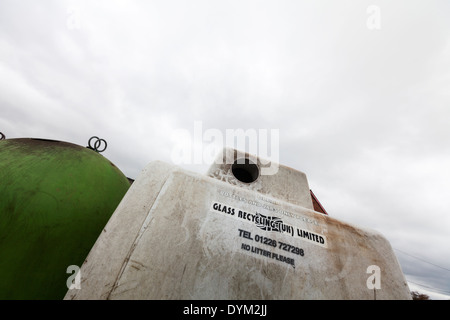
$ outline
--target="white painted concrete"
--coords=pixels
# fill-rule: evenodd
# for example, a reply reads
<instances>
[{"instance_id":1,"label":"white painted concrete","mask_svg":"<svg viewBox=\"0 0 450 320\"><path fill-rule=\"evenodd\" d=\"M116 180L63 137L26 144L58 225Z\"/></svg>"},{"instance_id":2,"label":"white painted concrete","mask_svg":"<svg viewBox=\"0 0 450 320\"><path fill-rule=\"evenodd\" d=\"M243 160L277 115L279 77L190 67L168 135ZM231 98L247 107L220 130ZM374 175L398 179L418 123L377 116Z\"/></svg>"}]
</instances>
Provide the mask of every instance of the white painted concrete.
<instances>
[{"instance_id":1,"label":"white painted concrete","mask_svg":"<svg viewBox=\"0 0 450 320\"><path fill-rule=\"evenodd\" d=\"M230 164L214 164L206 175L189 172L163 162L152 162L146 167L125 196L92 249L81 269L81 289L68 291L65 299L372 299L411 299L409 289L396 257L388 241L378 232L342 222L313 210L306 177L303 173L281 165L274 176L261 176L253 183L242 183L232 176ZM224 150L235 155L233 150Z\"/></svg>"}]
</instances>

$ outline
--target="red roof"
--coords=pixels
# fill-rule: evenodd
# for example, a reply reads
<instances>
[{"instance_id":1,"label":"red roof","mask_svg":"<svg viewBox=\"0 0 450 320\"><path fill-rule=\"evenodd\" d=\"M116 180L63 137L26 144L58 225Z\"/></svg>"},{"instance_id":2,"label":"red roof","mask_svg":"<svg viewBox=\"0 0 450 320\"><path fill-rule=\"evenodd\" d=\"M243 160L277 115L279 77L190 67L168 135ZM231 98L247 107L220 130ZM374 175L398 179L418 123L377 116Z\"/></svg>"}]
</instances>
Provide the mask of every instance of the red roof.
<instances>
[{"instance_id":1,"label":"red roof","mask_svg":"<svg viewBox=\"0 0 450 320\"><path fill-rule=\"evenodd\" d=\"M321 213L328 215L328 214L325 209L321 204L311 189L310 192L313 204L314 210Z\"/></svg>"}]
</instances>

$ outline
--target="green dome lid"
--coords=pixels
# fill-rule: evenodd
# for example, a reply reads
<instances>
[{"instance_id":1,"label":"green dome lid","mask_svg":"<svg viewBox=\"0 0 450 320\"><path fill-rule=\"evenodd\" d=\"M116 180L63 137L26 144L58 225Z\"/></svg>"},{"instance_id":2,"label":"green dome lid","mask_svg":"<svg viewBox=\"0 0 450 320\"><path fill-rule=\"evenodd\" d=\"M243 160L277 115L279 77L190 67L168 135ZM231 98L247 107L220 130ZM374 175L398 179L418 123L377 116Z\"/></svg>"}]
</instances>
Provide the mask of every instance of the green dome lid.
<instances>
[{"instance_id":1,"label":"green dome lid","mask_svg":"<svg viewBox=\"0 0 450 320\"><path fill-rule=\"evenodd\" d=\"M73 264L80 267L110 217L130 186L128 178L110 161L91 149L65 142L41 139L21 138L0 141L0 299L62 299L68 290L66 282L73 272L67 274L67 268Z\"/></svg>"}]
</instances>

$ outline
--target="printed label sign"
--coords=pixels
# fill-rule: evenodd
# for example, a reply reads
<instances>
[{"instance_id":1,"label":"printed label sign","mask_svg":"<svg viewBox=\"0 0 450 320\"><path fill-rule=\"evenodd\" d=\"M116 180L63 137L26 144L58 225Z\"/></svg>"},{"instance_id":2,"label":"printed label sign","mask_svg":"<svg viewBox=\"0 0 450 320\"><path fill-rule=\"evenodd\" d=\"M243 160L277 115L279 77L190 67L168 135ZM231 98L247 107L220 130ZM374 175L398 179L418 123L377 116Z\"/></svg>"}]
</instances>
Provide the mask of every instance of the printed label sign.
<instances>
[{"instance_id":1,"label":"printed label sign","mask_svg":"<svg viewBox=\"0 0 450 320\"><path fill-rule=\"evenodd\" d=\"M327 247L327 241L325 236L315 232L301 228L293 226L284 222L281 218L274 216L264 215L258 212L253 213L245 211L235 207L214 201L211 206L210 210L214 212L219 212L227 216L249 223L253 224L262 230L272 232L277 232L289 235L295 238L298 238L316 245Z\"/></svg>"},{"instance_id":2,"label":"printed label sign","mask_svg":"<svg viewBox=\"0 0 450 320\"><path fill-rule=\"evenodd\" d=\"M295 246L290 245L280 241L256 234L254 235L250 232L242 229L238 229L240 237L256 242L257 246L252 243L251 244L241 243L241 249L250 252L269 258L292 265L295 269L295 259L286 255L285 252L295 254L299 256L304 256L304 250ZM258 247L262 244L268 250ZM279 249L282 253L273 251L273 249Z\"/></svg>"}]
</instances>

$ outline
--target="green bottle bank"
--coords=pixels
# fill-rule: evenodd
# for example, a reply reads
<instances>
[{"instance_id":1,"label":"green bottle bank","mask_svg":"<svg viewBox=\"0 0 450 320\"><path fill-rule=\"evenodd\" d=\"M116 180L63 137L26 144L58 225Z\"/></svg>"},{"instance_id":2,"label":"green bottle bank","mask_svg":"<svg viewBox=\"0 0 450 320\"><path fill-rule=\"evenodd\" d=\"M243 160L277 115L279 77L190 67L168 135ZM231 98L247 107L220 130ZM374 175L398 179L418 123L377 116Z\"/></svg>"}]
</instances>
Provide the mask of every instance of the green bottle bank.
<instances>
[{"instance_id":1,"label":"green bottle bank","mask_svg":"<svg viewBox=\"0 0 450 320\"><path fill-rule=\"evenodd\" d=\"M110 161L92 149L65 142L41 139L22 138L0 140L0 300L9 299L62 299L68 290L67 280L72 274L67 272L69 266L81 266L84 260L115 209L130 186L128 178Z\"/></svg>"}]
</instances>

